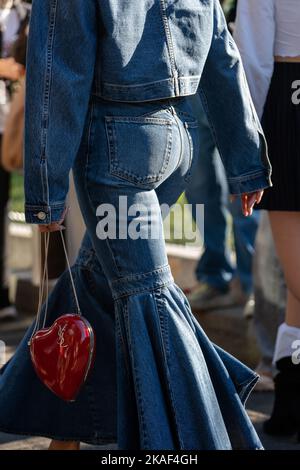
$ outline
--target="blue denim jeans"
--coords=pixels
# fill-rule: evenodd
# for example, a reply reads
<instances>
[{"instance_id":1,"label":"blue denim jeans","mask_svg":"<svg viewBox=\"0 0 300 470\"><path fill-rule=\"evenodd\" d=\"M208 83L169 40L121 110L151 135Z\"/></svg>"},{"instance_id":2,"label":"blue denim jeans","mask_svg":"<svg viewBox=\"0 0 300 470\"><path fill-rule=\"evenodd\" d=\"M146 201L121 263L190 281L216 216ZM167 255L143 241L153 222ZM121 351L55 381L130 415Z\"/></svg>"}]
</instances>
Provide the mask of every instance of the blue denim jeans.
<instances>
[{"instance_id":1,"label":"blue denim jeans","mask_svg":"<svg viewBox=\"0 0 300 470\"><path fill-rule=\"evenodd\" d=\"M67 404L55 397L38 382L31 367L25 338L14 357L3 370L0 382L0 429L12 432L32 432L64 439L73 438L90 442L103 442L117 438L119 449L259 449L261 445L243 405L258 377L229 355L211 344L193 315L185 296L174 283L168 263L163 236L160 203L174 203L183 190L194 164L194 156L199 154L197 125L190 98L173 101L125 105L108 102L95 98L91 100L82 143L73 170L80 206L88 230L73 270L83 313L95 327L97 342L97 356L92 374L76 402ZM50 298L49 321L75 307L66 272L60 279ZM102 203L108 212L111 206L117 210L113 219L117 221L116 237L102 238L98 226L107 216L98 209ZM143 208L152 209L152 220L158 232L158 237L147 238ZM128 207L140 208L139 212L129 211L125 221L119 209L120 196L127 198ZM122 237L118 231L130 226L139 227L140 237Z\"/></svg>"},{"instance_id":2,"label":"blue denim jeans","mask_svg":"<svg viewBox=\"0 0 300 470\"><path fill-rule=\"evenodd\" d=\"M200 142L200 154L191 179L186 190L186 196L189 203L195 208L197 203L205 205L204 231L203 235L205 248L196 268L196 275L198 280L209 284L222 291L227 291L229 283L234 276L238 277L245 292L249 294L252 290L252 260L255 238L260 213L256 212L250 217L243 217L240 200L238 197L234 202L229 202L229 193L225 170L218 151L205 112L198 97L197 115L199 124ZM232 225L236 258L236 267L233 263L229 241L230 226L229 222L229 214L232 214Z\"/></svg>"}]
</instances>

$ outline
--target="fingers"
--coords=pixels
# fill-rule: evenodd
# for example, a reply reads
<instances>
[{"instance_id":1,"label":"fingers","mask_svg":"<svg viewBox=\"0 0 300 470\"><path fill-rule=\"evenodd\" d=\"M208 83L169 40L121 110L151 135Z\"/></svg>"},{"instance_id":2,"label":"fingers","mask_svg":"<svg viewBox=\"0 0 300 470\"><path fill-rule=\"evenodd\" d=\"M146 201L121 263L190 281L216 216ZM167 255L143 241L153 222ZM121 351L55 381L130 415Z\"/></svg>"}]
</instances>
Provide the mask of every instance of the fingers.
<instances>
[{"instance_id":1,"label":"fingers","mask_svg":"<svg viewBox=\"0 0 300 470\"><path fill-rule=\"evenodd\" d=\"M252 193L244 194L241 196L242 202L242 211L245 216L251 216L253 212L253 208L255 204L259 204L261 201L263 195L263 191L259 191Z\"/></svg>"},{"instance_id":2,"label":"fingers","mask_svg":"<svg viewBox=\"0 0 300 470\"><path fill-rule=\"evenodd\" d=\"M264 192L265 191L260 191L259 190L257 199L256 203L259 204L261 202Z\"/></svg>"},{"instance_id":3,"label":"fingers","mask_svg":"<svg viewBox=\"0 0 300 470\"><path fill-rule=\"evenodd\" d=\"M43 225L39 225L39 232L42 233L55 232L60 230L64 230L65 228L64 226L59 223L51 223L53 224Z\"/></svg>"},{"instance_id":4,"label":"fingers","mask_svg":"<svg viewBox=\"0 0 300 470\"><path fill-rule=\"evenodd\" d=\"M256 194L248 195L247 201L247 205L248 215L252 215L253 211L253 208L256 202L257 198L257 194L255 193Z\"/></svg>"},{"instance_id":5,"label":"fingers","mask_svg":"<svg viewBox=\"0 0 300 470\"><path fill-rule=\"evenodd\" d=\"M244 215L244 216L248 216L249 215L248 210L248 196L246 194L241 196L242 207L242 211Z\"/></svg>"}]
</instances>

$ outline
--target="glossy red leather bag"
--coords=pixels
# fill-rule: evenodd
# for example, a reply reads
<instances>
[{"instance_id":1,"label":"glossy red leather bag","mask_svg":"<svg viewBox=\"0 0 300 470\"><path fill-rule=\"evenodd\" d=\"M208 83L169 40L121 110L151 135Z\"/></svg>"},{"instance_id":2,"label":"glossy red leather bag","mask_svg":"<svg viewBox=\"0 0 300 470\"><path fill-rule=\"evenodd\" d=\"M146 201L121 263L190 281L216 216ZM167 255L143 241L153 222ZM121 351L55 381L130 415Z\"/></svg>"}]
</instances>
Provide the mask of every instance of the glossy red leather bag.
<instances>
[{"instance_id":1,"label":"glossy red leather bag","mask_svg":"<svg viewBox=\"0 0 300 470\"><path fill-rule=\"evenodd\" d=\"M45 235L45 261L43 274L43 278L41 282L40 297L36 324L31 338L29 342L30 352L33 365L36 372L43 384L59 397L66 401L74 401L87 378L93 364L95 353L95 335L92 327L89 323L82 315L80 309L73 278L70 267L62 231L61 235L73 290L77 308L77 313L69 313L61 315L56 320L50 327L45 327L47 312L47 301L46 299L45 311L42 328L40 329L42 300L45 282L48 284L47 268L47 257L50 233Z\"/></svg>"}]
</instances>

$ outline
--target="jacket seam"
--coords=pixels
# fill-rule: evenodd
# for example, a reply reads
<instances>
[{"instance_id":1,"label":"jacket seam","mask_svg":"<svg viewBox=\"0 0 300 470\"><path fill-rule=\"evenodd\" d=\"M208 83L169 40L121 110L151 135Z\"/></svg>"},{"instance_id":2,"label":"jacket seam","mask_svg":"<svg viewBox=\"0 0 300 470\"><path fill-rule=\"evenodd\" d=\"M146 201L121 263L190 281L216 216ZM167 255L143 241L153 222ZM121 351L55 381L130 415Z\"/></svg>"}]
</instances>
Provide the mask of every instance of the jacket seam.
<instances>
[{"instance_id":1,"label":"jacket seam","mask_svg":"<svg viewBox=\"0 0 300 470\"><path fill-rule=\"evenodd\" d=\"M133 84L122 84L112 83L104 81L101 83L105 86L119 88L123 89L132 88L138 88L155 86L160 83L169 81L173 81L172 77L168 77L163 79L157 80L150 82L141 83ZM201 77L201 75L192 75L190 76L179 76L178 79L179 83L181 80L192 81L199 80Z\"/></svg>"},{"instance_id":2,"label":"jacket seam","mask_svg":"<svg viewBox=\"0 0 300 470\"><path fill-rule=\"evenodd\" d=\"M60 208L65 206L64 202L58 202L56 203L52 203L51 205L43 204L39 205L35 205L27 204L25 202L25 208L29 210L34 210L44 208L50 209L49 208L55 209Z\"/></svg>"},{"instance_id":3,"label":"jacket seam","mask_svg":"<svg viewBox=\"0 0 300 470\"><path fill-rule=\"evenodd\" d=\"M266 171L269 174L268 170L258 170L260 171L255 171L247 174L236 177L228 177L228 181L233 183L236 182L242 182L249 181L253 179L255 179L259 177L264 176L266 175Z\"/></svg>"},{"instance_id":4,"label":"jacket seam","mask_svg":"<svg viewBox=\"0 0 300 470\"><path fill-rule=\"evenodd\" d=\"M161 11L164 30L165 33L168 50L172 75L175 87L175 95L179 97L180 91L179 93L178 72L175 57L174 46L171 33L167 15L166 1L164 0L160 0L160 7Z\"/></svg>"},{"instance_id":5,"label":"jacket seam","mask_svg":"<svg viewBox=\"0 0 300 470\"><path fill-rule=\"evenodd\" d=\"M42 135L41 162L45 165L43 173L43 168L41 165L41 175L43 196L43 200L46 200L49 207L49 194L48 173L46 152L47 140L47 134L49 122L49 113L50 97L52 81L53 48L53 45L55 33L57 6L57 0L52 0L50 7L50 17L47 41L46 64L46 70L44 82L43 110L42 119Z\"/></svg>"},{"instance_id":6,"label":"jacket seam","mask_svg":"<svg viewBox=\"0 0 300 470\"><path fill-rule=\"evenodd\" d=\"M212 134L217 148L221 158L224 163L224 156L221 150L221 147L218 140L216 131L214 126L213 121L211 118L208 100L204 91L201 85L199 87L200 96L201 94L203 101L205 104L205 109L210 128Z\"/></svg>"}]
</instances>

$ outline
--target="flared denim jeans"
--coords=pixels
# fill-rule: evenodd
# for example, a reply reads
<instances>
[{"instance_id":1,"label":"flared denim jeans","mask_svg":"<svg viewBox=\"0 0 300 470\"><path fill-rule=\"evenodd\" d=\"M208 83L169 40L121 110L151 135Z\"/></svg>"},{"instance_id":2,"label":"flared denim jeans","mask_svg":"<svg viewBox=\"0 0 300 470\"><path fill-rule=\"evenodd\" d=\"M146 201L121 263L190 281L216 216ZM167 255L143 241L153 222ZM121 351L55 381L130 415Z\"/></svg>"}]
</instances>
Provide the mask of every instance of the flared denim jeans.
<instances>
[{"instance_id":1,"label":"flared denim jeans","mask_svg":"<svg viewBox=\"0 0 300 470\"><path fill-rule=\"evenodd\" d=\"M167 258L163 232L161 204L173 205L184 190L199 151L198 125L193 108L193 98L123 105L92 97L81 146L73 170L77 194L87 230L78 258L72 269L83 314L95 328L97 351L93 371L75 403L64 403L40 384L32 368L26 343L30 330L12 359L4 368L0 377L0 429L5 431L44 435L61 439L74 439L95 443L117 441L119 449L193 449L202 450L225 449L262 449L261 444L244 408L244 403L257 378L247 367L211 343L192 314L187 300L172 278ZM66 272L58 282L49 299L49 325L58 316L76 308Z\"/></svg>"}]
</instances>

